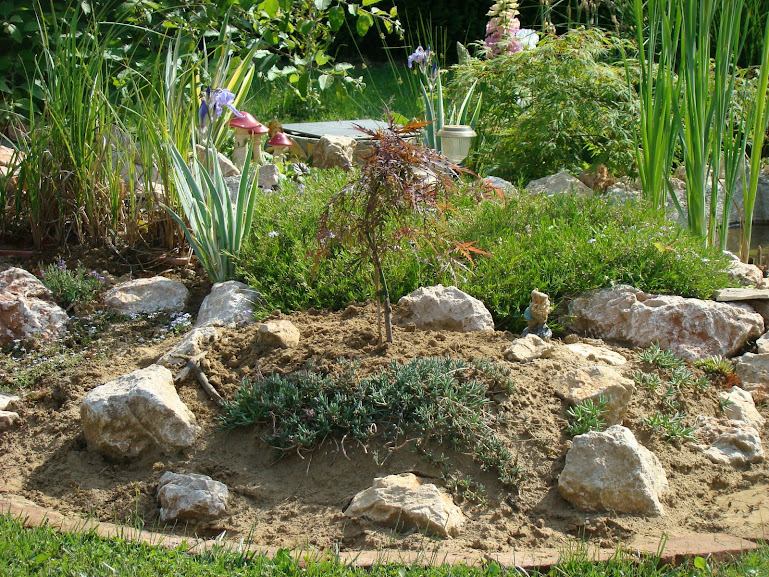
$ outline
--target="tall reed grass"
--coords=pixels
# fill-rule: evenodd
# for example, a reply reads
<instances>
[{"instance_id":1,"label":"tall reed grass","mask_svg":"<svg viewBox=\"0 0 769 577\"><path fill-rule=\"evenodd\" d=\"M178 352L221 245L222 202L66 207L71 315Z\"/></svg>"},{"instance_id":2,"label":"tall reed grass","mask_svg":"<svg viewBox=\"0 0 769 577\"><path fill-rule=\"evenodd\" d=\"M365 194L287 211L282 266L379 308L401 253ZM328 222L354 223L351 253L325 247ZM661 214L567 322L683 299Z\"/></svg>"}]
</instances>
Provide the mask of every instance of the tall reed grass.
<instances>
[{"instance_id":1,"label":"tall reed grass","mask_svg":"<svg viewBox=\"0 0 769 577\"><path fill-rule=\"evenodd\" d=\"M672 190L669 179L676 147L681 147L687 182L685 214L688 228L708 245L725 249L733 202L739 178L746 170L746 150L750 145L752 170L748 184L743 187L744 219L741 257L746 261L748 256L761 150L767 124L766 97L769 57L763 59L757 82L746 85L753 90L753 103L743 108L737 93L738 82L744 86L738 65L746 29L756 25L755 11L746 10L746 0L635 0L635 16L639 54L641 112L637 160L644 196L659 210L666 210L665 189L683 216L684 211Z\"/></svg>"}]
</instances>

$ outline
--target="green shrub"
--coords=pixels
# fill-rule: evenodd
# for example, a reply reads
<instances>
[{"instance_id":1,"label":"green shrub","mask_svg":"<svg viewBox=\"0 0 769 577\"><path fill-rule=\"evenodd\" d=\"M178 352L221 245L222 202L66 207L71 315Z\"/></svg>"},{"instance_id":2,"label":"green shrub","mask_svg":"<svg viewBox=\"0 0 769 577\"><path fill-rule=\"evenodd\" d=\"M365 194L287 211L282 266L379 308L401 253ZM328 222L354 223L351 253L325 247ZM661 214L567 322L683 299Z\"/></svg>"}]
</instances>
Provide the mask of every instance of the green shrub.
<instances>
[{"instance_id":1,"label":"green shrub","mask_svg":"<svg viewBox=\"0 0 769 577\"><path fill-rule=\"evenodd\" d=\"M486 396L488 390L507 384L506 378L499 379L499 371L485 372L485 362L467 363L450 359L414 359L406 364L393 363L389 368L366 378L356 378L354 366L350 366L340 377L333 377L310 371L271 376L252 382L246 381L233 402L226 407L222 424L227 428L255 424L269 424L272 431L263 437L266 443L282 453L310 451L328 438L356 440L364 443L377 436L394 445L400 445L407 433L415 434L424 442L431 438L472 454L485 470L495 470L504 484L514 485L519 475L513 456L491 429L494 419L488 409L491 402Z\"/></svg>"},{"instance_id":2,"label":"green shrub","mask_svg":"<svg viewBox=\"0 0 769 577\"><path fill-rule=\"evenodd\" d=\"M562 302L586 291L624 283L649 292L708 299L713 291L733 283L724 272L728 258L718 250L705 248L676 225L638 204L612 204L602 196L565 194L551 197L515 193L508 195L504 206L491 202L458 204L451 212L451 238L467 241L478 239L478 247L491 255L474 257L475 266L451 277L429 252L416 250L406 243L388 255L389 287L393 302L422 285L453 284L484 302L494 317L498 329L520 331L527 325L522 316L534 287L549 294L555 309L555 322ZM280 193L262 196L258 199L253 229L238 262L239 272L262 294L262 312L278 309L287 312L311 307L339 309L351 302L371 300L371 271L340 247L329 259L317 259L316 232L321 211L330 196L347 182L342 172L323 172L312 175L303 191L290 186Z\"/></svg>"},{"instance_id":3,"label":"green shrub","mask_svg":"<svg viewBox=\"0 0 769 577\"><path fill-rule=\"evenodd\" d=\"M716 288L730 285L731 279L723 271L727 265L727 257L720 251L703 247L701 241L688 235L677 226L637 204L615 204L598 195L579 195L567 194L550 197L523 194L510 196L504 207L486 202L461 237L482 239L478 247L491 253L491 257L478 259L474 274L464 289L483 301L495 317L496 327L519 331L526 325L522 314L530 299L530 291L535 288L549 294L558 314L564 312L557 307L566 300L586 291L618 284L628 284L649 292L708 299Z\"/></svg>"},{"instance_id":4,"label":"green shrub","mask_svg":"<svg viewBox=\"0 0 769 577\"><path fill-rule=\"evenodd\" d=\"M574 29L559 37L545 36L534 49L488 59L472 59L456 68L458 83L468 86L477 80L483 96L483 107L477 128L480 138L473 160L482 172L513 180L537 178L565 169L577 172L603 162L614 175L632 172L634 165L634 134L637 111L635 96L629 88L623 64L616 61L619 41L609 34L596 29Z\"/></svg>"}]
</instances>

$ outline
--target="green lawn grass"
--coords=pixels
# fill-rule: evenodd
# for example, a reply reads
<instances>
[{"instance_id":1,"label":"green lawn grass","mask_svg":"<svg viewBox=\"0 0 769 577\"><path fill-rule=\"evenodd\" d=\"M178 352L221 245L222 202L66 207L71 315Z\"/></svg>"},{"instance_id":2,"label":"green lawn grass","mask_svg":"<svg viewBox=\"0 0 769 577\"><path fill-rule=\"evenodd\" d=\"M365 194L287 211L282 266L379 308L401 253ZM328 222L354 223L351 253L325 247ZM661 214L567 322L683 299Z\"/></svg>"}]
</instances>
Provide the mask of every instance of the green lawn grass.
<instances>
[{"instance_id":1,"label":"green lawn grass","mask_svg":"<svg viewBox=\"0 0 769 577\"><path fill-rule=\"evenodd\" d=\"M482 568L459 565L428 567L388 564L365 569L339 563L331 557L327 560L310 562L301 566L295 561L295 552L281 551L273 558L233 550L223 547L200 554L188 554L182 548L168 549L121 539L99 537L93 532L61 534L47 525L28 529L19 521L7 515L0 515L0 574L4 577L28 577L35 576L58 577L222 577L313 577L318 576L359 577L491 577L527 575L533 577L698 577L712 575L723 577L761 577L769 575L769 545L729 561L691 560L679 567L660 565L653 556L640 563L626 558L604 563L592 563L586 550L572 551L557 565L546 572L530 571L523 573L513 568L504 569L493 563Z\"/></svg>"}]
</instances>

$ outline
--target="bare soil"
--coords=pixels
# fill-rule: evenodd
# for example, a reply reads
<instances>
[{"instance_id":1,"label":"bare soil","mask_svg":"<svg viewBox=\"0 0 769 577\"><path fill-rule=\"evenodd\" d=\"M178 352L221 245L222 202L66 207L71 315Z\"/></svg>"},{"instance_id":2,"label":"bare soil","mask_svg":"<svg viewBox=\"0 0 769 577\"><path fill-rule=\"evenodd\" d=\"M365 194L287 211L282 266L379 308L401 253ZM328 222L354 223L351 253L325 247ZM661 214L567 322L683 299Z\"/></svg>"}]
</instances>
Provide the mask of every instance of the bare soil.
<instances>
[{"instance_id":1,"label":"bare soil","mask_svg":"<svg viewBox=\"0 0 769 577\"><path fill-rule=\"evenodd\" d=\"M332 373L339 369L339 359L359 360L361 374L376 371L389 363L430 356L491 359L510 368L515 387L513 394L496 393L492 396L497 432L511 449L525 477L514 492L503 488L493 473L485 472L468 456L440 448L449 457L452 470L485 486L486 506L456 498L468 520L459 537L440 541L415 533L402 533L341 514L354 494L370 486L374 477L411 471L442 484L439 471L410 449L413 442L391 452L381 465L372 458L372 450L386 451L382 446L329 441L309 455L288 454L279 459L260 437L269 429L251 426L226 433L219 426L220 411L191 377L179 384L179 395L193 412L203 431L197 444L186 452L171 454L153 453L129 462L112 462L86 447L80 422L80 404L90 389L152 363L182 337L178 335L147 344L156 329L146 323L100 334L107 358L86 359L76 366L43 378L24 394L20 426L0 435L0 491L17 494L65 513L83 513L102 520L208 537L226 532L227 539L247 538L258 544L302 548L434 550L459 553L471 550L502 551L523 547L560 546L583 536L606 548L644 538L698 532L725 532L749 538L766 537L765 525L769 519L769 467L767 463L740 468L713 464L686 444L667 444L644 427L641 419L661 409L661 395L638 389L623 423L661 460L671 487L663 499L666 514L659 518L579 511L558 496L557 482L570 442L565 403L556 397L549 380L561 370L591 364L560 346L552 357L527 363L508 363L502 352L516 335L493 331L465 333L394 329L394 344L378 345L375 306L355 303L342 312L306 311L284 316L277 311L272 317L290 319L302 333L299 347L289 350L263 348L255 343L257 324L240 330L220 329L220 339L208 354L204 369L212 384L226 398L232 399L243 379L307 368ZM204 473L228 485L232 497L227 515L211 525L161 526L155 493L159 477L166 471ZM704 391L690 390L681 404L690 424L698 414L719 416L717 392L728 383L715 384ZM192 311L209 287L199 274L182 273L193 292ZM651 369L638 361L638 350L609 346L629 360L620 372ZM767 427L761 437L767 442Z\"/></svg>"}]
</instances>

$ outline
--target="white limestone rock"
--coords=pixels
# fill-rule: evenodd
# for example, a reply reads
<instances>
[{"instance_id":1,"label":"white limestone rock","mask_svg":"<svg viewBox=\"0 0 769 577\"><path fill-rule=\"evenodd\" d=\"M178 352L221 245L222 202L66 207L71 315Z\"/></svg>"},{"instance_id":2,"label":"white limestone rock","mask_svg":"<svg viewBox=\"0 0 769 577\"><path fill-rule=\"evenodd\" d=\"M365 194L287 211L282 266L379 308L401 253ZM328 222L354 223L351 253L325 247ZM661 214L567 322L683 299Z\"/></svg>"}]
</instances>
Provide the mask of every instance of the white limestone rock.
<instances>
[{"instance_id":1,"label":"white limestone rock","mask_svg":"<svg viewBox=\"0 0 769 577\"><path fill-rule=\"evenodd\" d=\"M575 342L577 343L569 343L565 345L568 350L584 358L589 361L600 362L613 366L621 366L627 363L627 359L620 354L609 349L585 343Z\"/></svg>"},{"instance_id":2,"label":"white limestone rock","mask_svg":"<svg viewBox=\"0 0 769 577\"><path fill-rule=\"evenodd\" d=\"M157 495L160 506L160 520L165 523L177 521L208 521L220 518L226 513L229 496L229 492L226 485L202 474L181 474L165 472L159 481Z\"/></svg>"},{"instance_id":3,"label":"white limestone rock","mask_svg":"<svg viewBox=\"0 0 769 577\"><path fill-rule=\"evenodd\" d=\"M743 421L734 421L704 416L698 416L696 428L693 433L698 442L690 444L692 447L702 452L708 459L717 464L740 466L764 461L764 454L759 433L755 427Z\"/></svg>"},{"instance_id":4,"label":"white limestone rock","mask_svg":"<svg viewBox=\"0 0 769 577\"><path fill-rule=\"evenodd\" d=\"M515 339L504 351L504 356L508 361L523 362L528 362L540 358L547 358L553 351L554 345L533 334L529 334L524 337Z\"/></svg>"},{"instance_id":5,"label":"white limestone rock","mask_svg":"<svg viewBox=\"0 0 769 577\"><path fill-rule=\"evenodd\" d=\"M16 425L20 418L19 414L15 412L10 411L0 410L0 432L4 432L10 429Z\"/></svg>"},{"instance_id":6,"label":"white limestone rock","mask_svg":"<svg viewBox=\"0 0 769 577\"><path fill-rule=\"evenodd\" d=\"M254 303L258 297L258 292L250 288L244 283L237 281L227 281L214 284L210 292L203 301L199 310L195 327L214 326L221 326L229 328L239 328L256 322L254 318Z\"/></svg>"},{"instance_id":7,"label":"white limestone rock","mask_svg":"<svg viewBox=\"0 0 769 577\"><path fill-rule=\"evenodd\" d=\"M390 527L405 528L413 528L443 537L456 537L465 519L463 513L454 503L450 496L441 491L436 485L424 482L411 472L374 479L373 486L357 494L344 512L345 517L364 517L375 523Z\"/></svg>"},{"instance_id":8,"label":"white limestone rock","mask_svg":"<svg viewBox=\"0 0 769 577\"><path fill-rule=\"evenodd\" d=\"M34 338L48 342L56 341L66 333L69 317L63 309L53 302L53 295L40 280L24 269L13 267L0 272L0 348L11 346L15 340Z\"/></svg>"},{"instance_id":9,"label":"white limestone rock","mask_svg":"<svg viewBox=\"0 0 769 577\"><path fill-rule=\"evenodd\" d=\"M282 178L280 171L277 165L271 163L271 164L262 165L259 169L258 178L258 186L260 189L271 190L278 188L280 185Z\"/></svg>"},{"instance_id":10,"label":"white limestone rock","mask_svg":"<svg viewBox=\"0 0 769 577\"><path fill-rule=\"evenodd\" d=\"M761 385L769 384L769 351L766 353L761 353L759 347L759 354L751 353L747 353L737 358L734 368L736 374L740 379L743 386L746 390L751 390Z\"/></svg>"},{"instance_id":11,"label":"white limestone rock","mask_svg":"<svg viewBox=\"0 0 769 577\"><path fill-rule=\"evenodd\" d=\"M289 320L272 320L264 323L259 326L257 336L257 340L259 344L263 345L288 349L298 346L300 338L300 333L296 326Z\"/></svg>"},{"instance_id":12,"label":"white limestone rock","mask_svg":"<svg viewBox=\"0 0 769 577\"><path fill-rule=\"evenodd\" d=\"M580 193L590 193L593 191L577 178L566 172L560 172L542 178L530 181L525 187L528 191L551 196L558 194L569 193L573 192Z\"/></svg>"},{"instance_id":13,"label":"white limestone rock","mask_svg":"<svg viewBox=\"0 0 769 577\"><path fill-rule=\"evenodd\" d=\"M567 453L565 466L558 480L558 490L560 495L578 508L593 511L607 511L647 516L659 516L665 513L659 497L668 489L668 482L663 468L655 455L637 442L631 430L616 424L603 432L593 431L574 437L571 449Z\"/></svg>"},{"instance_id":14,"label":"white limestone rock","mask_svg":"<svg viewBox=\"0 0 769 577\"><path fill-rule=\"evenodd\" d=\"M769 289L764 289L745 287L741 287L737 288L727 288L716 290L713 294L713 300L720 302L734 302L758 300L769 300Z\"/></svg>"},{"instance_id":15,"label":"white limestone rock","mask_svg":"<svg viewBox=\"0 0 769 577\"><path fill-rule=\"evenodd\" d=\"M605 339L625 342L632 346L645 348L654 343L659 343L661 348L671 350L680 357L693 360L710 356L732 356L750 339L758 337L764 330L764 319L747 305L728 303L720 303L676 296L648 294L632 287L623 285L609 289L591 291L571 302L569 306L567 325L569 329Z\"/></svg>"},{"instance_id":16,"label":"white limestone rock","mask_svg":"<svg viewBox=\"0 0 769 577\"><path fill-rule=\"evenodd\" d=\"M193 414L180 399L174 386L172 374L167 368L155 364L146 368L135 371L98 387L89 392L81 406L81 419L86 441L90 447L111 458L133 458L152 447L167 452L186 448L192 445L200 431Z\"/></svg>"},{"instance_id":17,"label":"white limestone rock","mask_svg":"<svg viewBox=\"0 0 769 577\"><path fill-rule=\"evenodd\" d=\"M21 398L17 395L5 393L0 392L0 411L13 411L19 408L21 404Z\"/></svg>"},{"instance_id":18,"label":"white limestone rock","mask_svg":"<svg viewBox=\"0 0 769 577\"><path fill-rule=\"evenodd\" d=\"M608 425L615 425L622 422L635 389L633 381L623 376L610 366L600 365L568 370L555 375L550 382L557 396L573 406L591 399L596 405L601 397L607 402L604 418Z\"/></svg>"},{"instance_id":19,"label":"white limestone rock","mask_svg":"<svg viewBox=\"0 0 769 577\"><path fill-rule=\"evenodd\" d=\"M739 260L729 262L726 272L729 276L737 281L743 286L764 288L765 282L762 270L754 264L743 263Z\"/></svg>"},{"instance_id":20,"label":"white limestone rock","mask_svg":"<svg viewBox=\"0 0 769 577\"><path fill-rule=\"evenodd\" d=\"M220 152L217 152L219 165L222 172L223 177L228 177L240 174L240 170L235 165L229 158ZM197 143L196 148L198 159L203 165L208 165L206 147ZM207 166L208 170L211 171L211 167Z\"/></svg>"},{"instance_id":21,"label":"white limestone rock","mask_svg":"<svg viewBox=\"0 0 769 577\"><path fill-rule=\"evenodd\" d=\"M759 354L765 354L769 353L769 333L765 333L756 340L756 344L757 350Z\"/></svg>"},{"instance_id":22,"label":"white limestone rock","mask_svg":"<svg viewBox=\"0 0 769 577\"><path fill-rule=\"evenodd\" d=\"M718 397L724 404L724 413L727 419L735 421L743 421L759 430L765 424L765 419L757 410L751 393L737 386L733 386L729 391L723 391L719 392Z\"/></svg>"},{"instance_id":23,"label":"white limestone rock","mask_svg":"<svg viewBox=\"0 0 769 577\"><path fill-rule=\"evenodd\" d=\"M160 276L148 278L137 279L121 283L112 288L105 294L104 301L105 306L119 314L127 315L157 312L181 312L184 308L188 292L183 283Z\"/></svg>"},{"instance_id":24,"label":"white limestone rock","mask_svg":"<svg viewBox=\"0 0 769 577\"><path fill-rule=\"evenodd\" d=\"M400 299L392 317L392 321L395 325L404 326L413 322L417 328L429 330L443 330L469 332L495 329L492 316L483 303L454 286L445 287L440 285L418 289Z\"/></svg>"},{"instance_id":25,"label":"white limestone rock","mask_svg":"<svg viewBox=\"0 0 769 577\"><path fill-rule=\"evenodd\" d=\"M354 138L346 136L323 135L318 142L313 148L312 153L312 163L313 167L324 169L337 167L349 172L353 167L354 159L357 143Z\"/></svg>"},{"instance_id":26,"label":"white limestone rock","mask_svg":"<svg viewBox=\"0 0 769 577\"><path fill-rule=\"evenodd\" d=\"M158 359L155 363L170 369L176 368L187 363L188 357L193 357L198 355L215 343L218 337L217 330L211 326L194 328L185 335L180 342Z\"/></svg>"}]
</instances>

